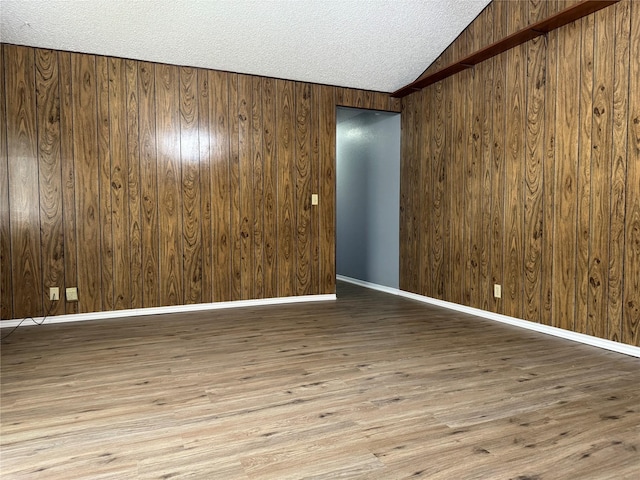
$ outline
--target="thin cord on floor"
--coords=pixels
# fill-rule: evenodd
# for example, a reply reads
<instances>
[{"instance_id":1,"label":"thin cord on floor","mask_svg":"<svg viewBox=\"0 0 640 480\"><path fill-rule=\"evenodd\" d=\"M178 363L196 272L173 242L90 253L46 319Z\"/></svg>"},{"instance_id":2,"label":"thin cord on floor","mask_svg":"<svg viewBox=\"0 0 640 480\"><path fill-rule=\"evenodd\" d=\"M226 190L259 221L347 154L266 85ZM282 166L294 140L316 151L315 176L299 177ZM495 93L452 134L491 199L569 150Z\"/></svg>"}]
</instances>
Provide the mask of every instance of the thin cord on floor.
<instances>
[{"instance_id":1,"label":"thin cord on floor","mask_svg":"<svg viewBox=\"0 0 640 480\"><path fill-rule=\"evenodd\" d=\"M40 326L42 325L50 314L52 310L53 306L57 301L51 301L49 308L47 312L40 322L36 321L33 317L29 316L23 318L9 333L4 336L0 337L0 342L3 341L10 336L21 326L23 322L30 319L35 325Z\"/></svg>"}]
</instances>

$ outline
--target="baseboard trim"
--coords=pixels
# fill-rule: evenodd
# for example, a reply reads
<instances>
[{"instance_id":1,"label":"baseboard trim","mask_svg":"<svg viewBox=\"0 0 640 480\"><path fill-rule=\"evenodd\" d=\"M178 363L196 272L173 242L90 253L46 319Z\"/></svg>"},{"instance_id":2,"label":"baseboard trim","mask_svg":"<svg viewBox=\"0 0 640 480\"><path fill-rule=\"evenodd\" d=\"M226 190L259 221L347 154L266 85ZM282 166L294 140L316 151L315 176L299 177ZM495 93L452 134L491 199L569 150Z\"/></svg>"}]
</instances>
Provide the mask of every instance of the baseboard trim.
<instances>
[{"instance_id":1,"label":"baseboard trim","mask_svg":"<svg viewBox=\"0 0 640 480\"><path fill-rule=\"evenodd\" d=\"M350 277L341 275L336 275L336 279L342 281L360 286L371 289L395 295L399 295L399 290L395 288L385 286L373 283L368 282Z\"/></svg>"},{"instance_id":2,"label":"baseboard trim","mask_svg":"<svg viewBox=\"0 0 640 480\"><path fill-rule=\"evenodd\" d=\"M233 301L182 305L134 309L61 315L46 317L45 324L64 323L99 320L173 313L179 313L258 306L287 304L336 300L336 294L325 294L321 295L309 295ZM12 319L0 321L0 328L17 327L22 321L25 326L31 325L20 319ZM44 317L33 317L34 322L41 323Z\"/></svg>"},{"instance_id":3,"label":"baseboard trim","mask_svg":"<svg viewBox=\"0 0 640 480\"><path fill-rule=\"evenodd\" d=\"M640 347L634 346L571 331L532 322L508 316L429 297L383 286L347 277L337 276L338 280L359 285L366 288L382 291L436 306L469 314L491 320L573 341L640 358Z\"/></svg>"}]
</instances>

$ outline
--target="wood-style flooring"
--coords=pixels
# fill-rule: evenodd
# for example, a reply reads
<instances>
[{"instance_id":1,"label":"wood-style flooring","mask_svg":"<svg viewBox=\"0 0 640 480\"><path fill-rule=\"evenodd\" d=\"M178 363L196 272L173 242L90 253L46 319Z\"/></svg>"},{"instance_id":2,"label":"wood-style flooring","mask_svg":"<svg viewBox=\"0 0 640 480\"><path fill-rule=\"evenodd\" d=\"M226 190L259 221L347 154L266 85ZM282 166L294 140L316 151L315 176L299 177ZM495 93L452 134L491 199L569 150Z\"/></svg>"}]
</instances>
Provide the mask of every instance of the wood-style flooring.
<instances>
[{"instance_id":1,"label":"wood-style flooring","mask_svg":"<svg viewBox=\"0 0 640 480\"><path fill-rule=\"evenodd\" d=\"M206 479L404 479L640 479L640 360L627 356L345 284L339 284L339 301L237 309L20 328L2 344L0 474L3 479L201 478Z\"/></svg>"}]
</instances>

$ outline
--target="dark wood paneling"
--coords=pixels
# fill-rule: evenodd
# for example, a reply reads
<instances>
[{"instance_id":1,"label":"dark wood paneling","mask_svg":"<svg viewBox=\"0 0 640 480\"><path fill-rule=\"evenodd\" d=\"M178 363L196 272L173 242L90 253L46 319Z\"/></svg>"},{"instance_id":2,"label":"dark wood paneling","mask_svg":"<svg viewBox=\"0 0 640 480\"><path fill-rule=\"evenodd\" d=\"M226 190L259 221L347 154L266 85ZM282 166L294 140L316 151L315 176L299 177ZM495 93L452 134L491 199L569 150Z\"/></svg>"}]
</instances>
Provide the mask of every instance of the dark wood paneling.
<instances>
[{"instance_id":1,"label":"dark wood paneling","mask_svg":"<svg viewBox=\"0 0 640 480\"><path fill-rule=\"evenodd\" d=\"M4 66L4 45L0 44L0 157L0 319L8 319L13 318L13 300L12 295L11 240L9 198L9 188L6 121L7 123Z\"/></svg>"},{"instance_id":2,"label":"dark wood paneling","mask_svg":"<svg viewBox=\"0 0 640 480\"><path fill-rule=\"evenodd\" d=\"M626 0L493 58L403 99L401 238L401 288L410 289L414 276L413 266L422 262L420 271L437 271L443 263L445 289L443 297L436 281L419 278L418 293L599 337L638 345L640 275L639 206L637 91L640 8ZM438 61L457 56L488 41L488 30L496 39L576 2L520 0L492 2L493 16L487 9ZM440 261L437 214L449 220L449 241ZM449 187L441 208L438 202L440 155L443 148L444 176ZM417 167L431 170L431 180L422 174L420 186L413 183ZM503 300L493 298L492 283L502 284ZM421 231L414 233L413 212L422 214ZM444 118L445 140L440 148L438 120ZM420 118L415 118L415 104L427 105ZM429 264L425 265L424 252L431 252ZM417 252L410 243L418 241ZM484 158L492 159L488 169ZM422 136L417 146L413 140Z\"/></svg>"},{"instance_id":3,"label":"dark wood paneling","mask_svg":"<svg viewBox=\"0 0 640 480\"><path fill-rule=\"evenodd\" d=\"M160 305L175 305L182 304L183 298L182 227L182 207L180 199L181 191L180 136L179 99L179 69L173 66L157 64L155 68L156 76L156 132L158 183L158 200L160 239L159 257L160 261Z\"/></svg>"},{"instance_id":4,"label":"dark wood paneling","mask_svg":"<svg viewBox=\"0 0 640 480\"><path fill-rule=\"evenodd\" d=\"M49 303L48 296L49 287L64 285L64 271L62 213L62 187L60 151L60 109L58 63L57 51L39 50L35 54L37 119L41 119L38 130L38 162L40 201L40 218L43 286L45 309L55 315L64 313L64 302Z\"/></svg>"},{"instance_id":5,"label":"dark wood paneling","mask_svg":"<svg viewBox=\"0 0 640 480\"><path fill-rule=\"evenodd\" d=\"M21 317L33 314L40 316L43 312L43 297L40 232L40 213L38 183L38 164L34 59L35 51L25 47L5 46L5 95L7 118L6 124L7 132L8 174L11 241L14 315Z\"/></svg>"},{"instance_id":6,"label":"dark wood paneling","mask_svg":"<svg viewBox=\"0 0 640 480\"><path fill-rule=\"evenodd\" d=\"M182 259L183 263L183 288L184 293L183 302L189 304L202 302L202 249L200 165L200 153L198 116L197 83L197 73L196 69L181 66L180 72L180 155L182 168L181 173L182 192L180 197L182 205L183 225L182 231L183 245Z\"/></svg>"},{"instance_id":7,"label":"dark wood paneling","mask_svg":"<svg viewBox=\"0 0 640 480\"><path fill-rule=\"evenodd\" d=\"M140 62L138 66L139 80L138 84L139 96L139 129L141 205L141 235L143 275L143 307L160 306L159 251L158 188L157 163L155 85L155 68L153 64Z\"/></svg>"},{"instance_id":8,"label":"dark wood paneling","mask_svg":"<svg viewBox=\"0 0 640 480\"><path fill-rule=\"evenodd\" d=\"M624 275L623 327L622 340L626 343L640 345L640 62L636 59L640 58L640 5L636 2L631 2L631 21L629 89L628 156L625 231L626 231Z\"/></svg>"},{"instance_id":9,"label":"dark wood paneling","mask_svg":"<svg viewBox=\"0 0 640 480\"><path fill-rule=\"evenodd\" d=\"M613 104L613 127L611 165L610 226L608 278L608 338L615 341L621 341L623 318L623 295L625 227L625 209L626 175L628 156L627 142L629 101L628 97L630 60L629 53L630 21L630 2L622 2L616 5L614 67Z\"/></svg>"},{"instance_id":10,"label":"dark wood paneling","mask_svg":"<svg viewBox=\"0 0 640 480\"><path fill-rule=\"evenodd\" d=\"M276 80L277 102L276 107L277 123L276 152L277 157L278 179L277 241L278 281L278 296L292 296L295 291L295 242L294 238L295 222L295 212L294 208L295 194L294 160L295 148L295 91L293 82L282 80Z\"/></svg>"},{"instance_id":11,"label":"dark wood paneling","mask_svg":"<svg viewBox=\"0 0 640 480\"><path fill-rule=\"evenodd\" d=\"M79 286L79 302L54 303L53 314L97 311L306 294L335 293L335 104L399 111L401 102L381 93L97 56L2 45L3 125L0 179L2 190L2 318L43 314L49 305L46 288ZM434 224L430 210L415 208L412 236L419 237L421 228ZM429 177L436 172L419 166L417 155L412 171ZM432 276L427 262L414 280ZM414 128L412 149L422 140L418 128ZM311 206L311 194L319 194L319 205ZM420 178L415 178L413 189L417 199Z\"/></svg>"}]
</instances>

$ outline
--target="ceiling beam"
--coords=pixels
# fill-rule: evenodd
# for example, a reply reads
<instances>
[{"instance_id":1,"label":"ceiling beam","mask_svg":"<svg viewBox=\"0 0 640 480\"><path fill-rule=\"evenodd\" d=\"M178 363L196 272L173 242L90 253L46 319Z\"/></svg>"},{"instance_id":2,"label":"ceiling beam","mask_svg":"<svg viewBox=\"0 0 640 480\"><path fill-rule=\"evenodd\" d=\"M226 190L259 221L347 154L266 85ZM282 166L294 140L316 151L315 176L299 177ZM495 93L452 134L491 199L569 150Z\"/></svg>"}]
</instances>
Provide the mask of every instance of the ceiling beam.
<instances>
[{"instance_id":1,"label":"ceiling beam","mask_svg":"<svg viewBox=\"0 0 640 480\"><path fill-rule=\"evenodd\" d=\"M553 15L544 20L528 26L448 66L431 74L421 76L415 81L405 86L391 94L392 97L400 98L408 95L466 69L502 53L510 49L565 25L620 1L621 0L585 0Z\"/></svg>"}]
</instances>

